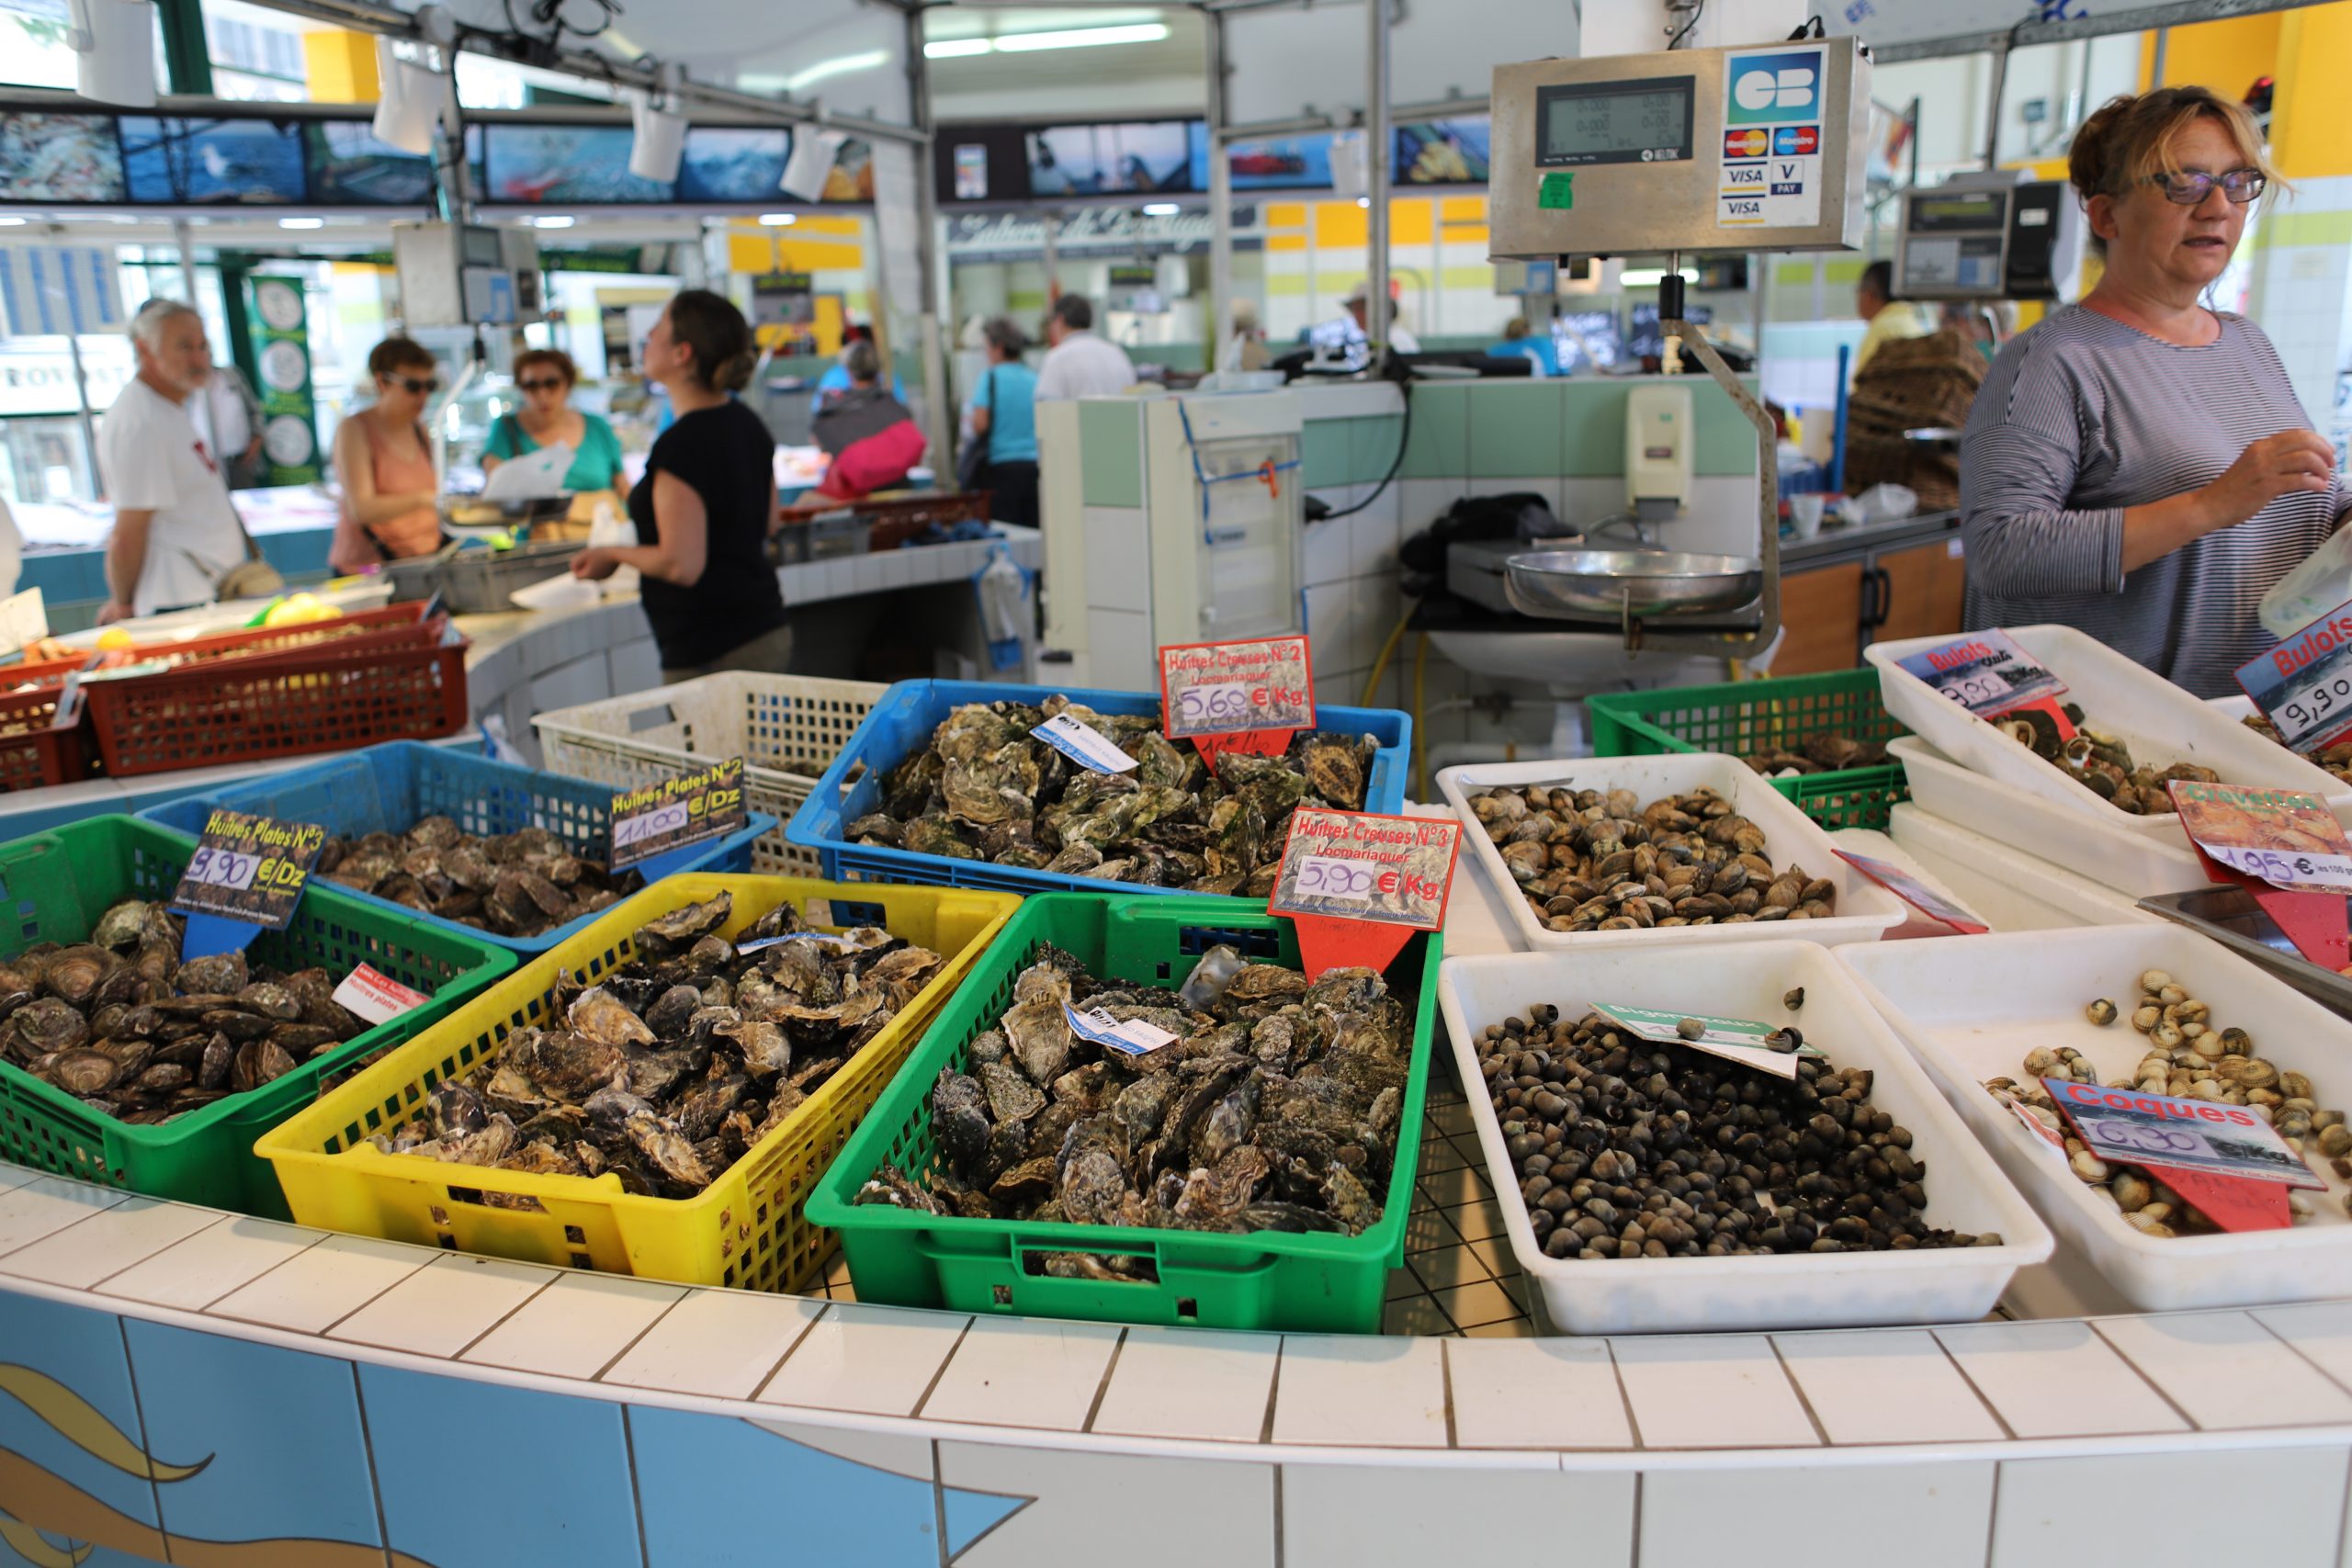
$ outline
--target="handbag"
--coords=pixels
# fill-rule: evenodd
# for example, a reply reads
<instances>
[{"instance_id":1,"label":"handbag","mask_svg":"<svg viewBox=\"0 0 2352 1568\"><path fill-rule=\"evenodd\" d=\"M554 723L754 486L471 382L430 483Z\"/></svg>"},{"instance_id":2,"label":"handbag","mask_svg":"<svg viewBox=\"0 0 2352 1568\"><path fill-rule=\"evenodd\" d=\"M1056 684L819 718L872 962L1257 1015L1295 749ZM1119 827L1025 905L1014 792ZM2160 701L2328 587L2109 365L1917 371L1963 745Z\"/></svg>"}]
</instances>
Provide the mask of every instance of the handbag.
<instances>
[{"instance_id":1,"label":"handbag","mask_svg":"<svg viewBox=\"0 0 2352 1568\"><path fill-rule=\"evenodd\" d=\"M244 548L244 558L222 571L181 546L181 553L213 579L213 592L216 602L276 596L287 586L282 574L265 558L232 504Z\"/></svg>"},{"instance_id":2,"label":"handbag","mask_svg":"<svg viewBox=\"0 0 2352 1568\"><path fill-rule=\"evenodd\" d=\"M957 460L956 472L958 489L967 491L985 488L990 466L988 456L992 431L978 434L967 443ZM984 377L985 400L981 406L990 412L993 427L994 387L992 367Z\"/></svg>"}]
</instances>

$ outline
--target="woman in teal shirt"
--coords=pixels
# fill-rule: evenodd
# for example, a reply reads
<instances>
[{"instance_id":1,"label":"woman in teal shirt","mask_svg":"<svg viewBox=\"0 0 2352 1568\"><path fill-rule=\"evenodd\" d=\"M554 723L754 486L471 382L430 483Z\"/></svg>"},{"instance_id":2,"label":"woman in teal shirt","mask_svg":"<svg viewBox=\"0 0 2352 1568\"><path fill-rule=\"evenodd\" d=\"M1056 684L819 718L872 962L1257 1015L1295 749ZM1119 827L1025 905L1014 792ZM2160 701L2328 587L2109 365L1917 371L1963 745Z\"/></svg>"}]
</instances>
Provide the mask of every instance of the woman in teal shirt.
<instances>
[{"instance_id":1,"label":"woman in teal shirt","mask_svg":"<svg viewBox=\"0 0 2352 1568\"><path fill-rule=\"evenodd\" d=\"M515 357L514 375L526 400L522 409L494 420L483 451L482 467L487 474L505 460L559 444L571 445L574 455L562 486L575 495L574 516L593 516L594 504L600 492L617 494L624 455L617 436L605 420L571 409L568 400L578 375L571 356L556 349L533 349Z\"/></svg>"},{"instance_id":2,"label":"woman in teal shirt","mask_svg":"<svg viewBox=\"0 0 2352 1568\"><path fill-rule=\"evenodd\" d=\"M970 400L970 418L975 436L988 440L988 487L992 491L991 519L1033 527L1038 521L1038 452L1035 417L1036 376L1021 359L1027 342L1021 329L1007 318L996 317L983 326L989 363Z\"/></svg>"}]
</instances>

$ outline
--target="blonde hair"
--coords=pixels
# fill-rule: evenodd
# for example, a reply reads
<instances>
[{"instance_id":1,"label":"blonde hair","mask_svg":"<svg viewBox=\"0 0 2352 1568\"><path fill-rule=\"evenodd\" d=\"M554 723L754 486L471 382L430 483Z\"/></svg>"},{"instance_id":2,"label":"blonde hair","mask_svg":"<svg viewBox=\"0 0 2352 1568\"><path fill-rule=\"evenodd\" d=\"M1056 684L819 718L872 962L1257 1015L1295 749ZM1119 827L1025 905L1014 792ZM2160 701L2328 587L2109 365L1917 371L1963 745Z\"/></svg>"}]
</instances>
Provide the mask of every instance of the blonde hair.
<instances>
[{"instance_id":1,"label":"blonde hair","mask_svg":"<svg viewBox=\"0 0 2352 1568\"><path fill-rule=\"evenodd\" d=\"M2086 120L2075 136L2067 164L2070 182L2084 203L2100 195L2120 198L2151 177L2178 173L2174 152L2182 135L2200 118L2216 121L2230 135L2243 165L2259 171L2271 185L2285 188L2285 184L2267 156L2258 127L2244 105L2225 99L2199 85L2180 85L2110 99ZM2104 241L2094 241L2103 253Z\"/></svg>"}]
</instances>

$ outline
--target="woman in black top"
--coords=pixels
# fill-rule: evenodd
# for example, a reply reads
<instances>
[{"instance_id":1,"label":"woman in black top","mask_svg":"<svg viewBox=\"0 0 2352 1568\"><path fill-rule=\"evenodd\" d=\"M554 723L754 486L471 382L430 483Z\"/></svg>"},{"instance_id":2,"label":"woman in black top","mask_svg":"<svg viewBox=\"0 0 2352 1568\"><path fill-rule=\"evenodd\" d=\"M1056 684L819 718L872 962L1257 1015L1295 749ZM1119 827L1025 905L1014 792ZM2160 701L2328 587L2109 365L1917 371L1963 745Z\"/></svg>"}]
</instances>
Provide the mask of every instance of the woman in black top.
<instances>
[{"instance_id":1,"label":"woman in black top","mask_svg":"<svg viewBox=\"0 0 2352 1568\"><path fill-rule=\"evenodd\" d=\"M642 602L668 682L724 670L785 671L791 639L775 570L766 559L763 546L776 516L773 438L758 417L729 395L747 384L757 358L751 330L736 306L708 290L684 290L673 298L646 339L644 373L666 388L677 418L657 439L628 505L639 545L584 549L572 562L574 576L601 580L624 565L640 570Z\"/></svg>"}]
</instances>

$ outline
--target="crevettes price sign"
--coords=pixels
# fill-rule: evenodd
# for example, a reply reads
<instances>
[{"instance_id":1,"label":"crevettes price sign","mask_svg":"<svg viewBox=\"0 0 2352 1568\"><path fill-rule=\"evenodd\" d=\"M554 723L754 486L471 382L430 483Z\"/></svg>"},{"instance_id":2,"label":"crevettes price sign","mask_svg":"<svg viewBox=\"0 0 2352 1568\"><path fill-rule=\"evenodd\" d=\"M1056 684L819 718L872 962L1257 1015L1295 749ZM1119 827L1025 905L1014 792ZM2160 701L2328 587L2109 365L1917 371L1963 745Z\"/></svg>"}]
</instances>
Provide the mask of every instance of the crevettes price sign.
<instances>
[{"instance_id":1,"label":"crevettes price sign","mask_svg":"<svg viewBox=\"0 0 2352 1568\"><path fill-rule=\"evenodd\" d=\"M326 838L324 827L287 822L225 810L211 812L170 905L174 909L271 930L283 930L288 924Z\"/></svg>"},{"instance_id":2,"label":"crevettes price sign","mask_svg":"<svg viewBox=\"0 0 2352 1568\"><path fill-rule=\"evenodd\" d=\"M1250 640L1161 647L1160 651L1165 732L1171 739L1270 730L1289 731L1312 728L1315 721L1307 639L1300 635Z\"/></svg>"},{"instance_id":3,"label":"crevettes price sign","mask_svg":"<svg viewBox=\"0 0 2352 1568\"><path fill-rule=\"evenodd\" d=\"M1294 811L1281 866L1268 910L1295 919L1308 975L1337 965L1385 966L1417 930L1438 931L1443 922L1459 846L1460 824L1451 820L1303 808Z\"/></svg>"},{"instance_id":4,"label":"crevettes price sign","mask_svg":"<svg viewBox=\"0 0 2352 1568\"><path fill-rule=\"evenodd\" d=\"M612 869L616 871L741 829L748 818L742 786L743 760L736 757L649 785L616 792L610 803Z\"/></svg>"},{"instance_id":5,"label":"crevettes price sign","mask_svg":"<svg viewBox=\"0 0 2352 1568\"><path fill-rule=\"evenodd\" d=\"M2167 786L2185 833L2213 862L2288 890L2335 894L2352 891L2352 842L2320 797L2304 793L2175 779Z\"/></svg>"}]
</instances>

